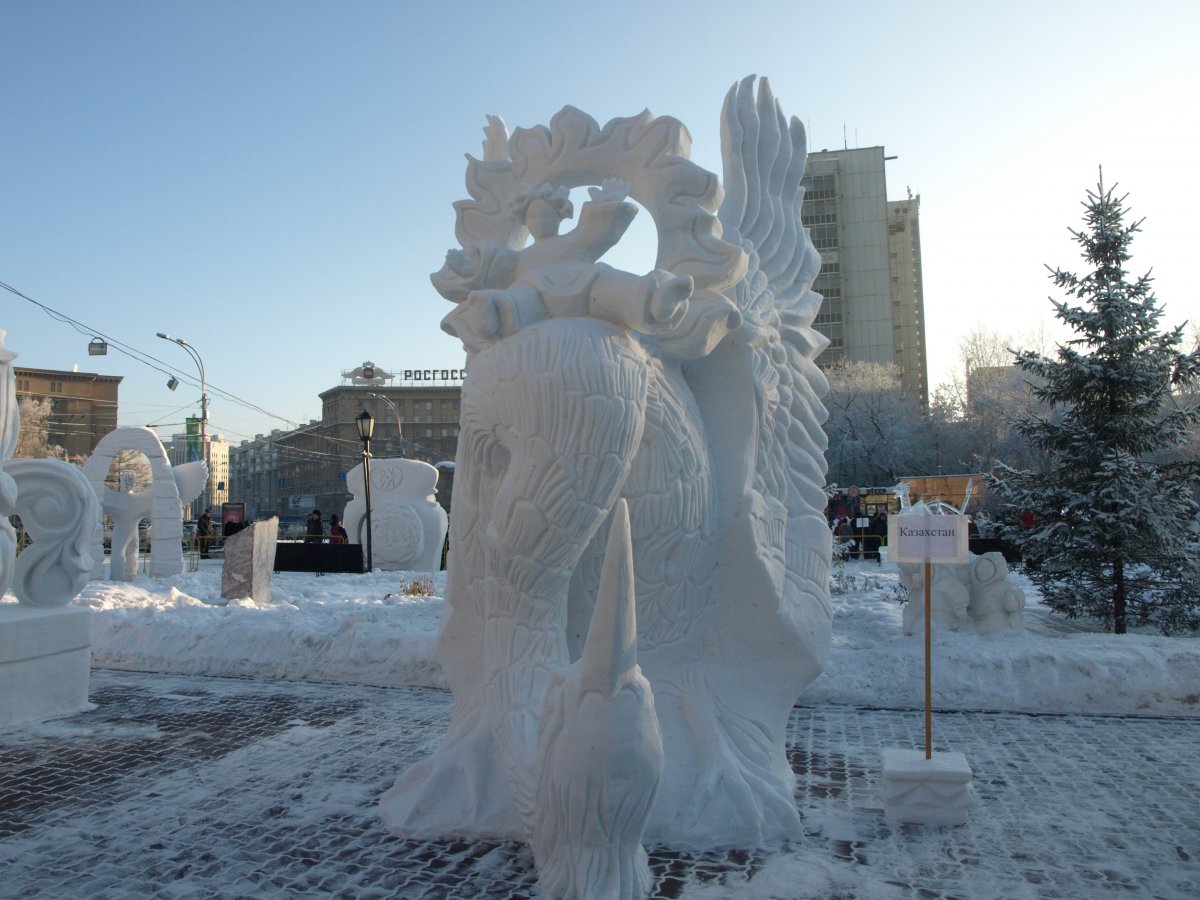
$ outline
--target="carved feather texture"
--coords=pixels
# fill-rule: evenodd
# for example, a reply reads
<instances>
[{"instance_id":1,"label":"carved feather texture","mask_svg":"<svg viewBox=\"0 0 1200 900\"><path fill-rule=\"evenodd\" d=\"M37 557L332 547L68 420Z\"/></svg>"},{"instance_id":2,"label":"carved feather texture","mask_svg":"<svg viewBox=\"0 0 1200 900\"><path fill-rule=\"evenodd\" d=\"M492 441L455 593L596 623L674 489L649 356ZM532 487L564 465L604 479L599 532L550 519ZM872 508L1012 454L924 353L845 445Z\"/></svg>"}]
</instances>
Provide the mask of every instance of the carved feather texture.
<instances>
[{"instance_id":1,"label":"carved feather texture","mask_svg":"<svg viewBox=\"0 0 1200 900\"><path fill-rule=\"evenodd\" d=\"M806 136L799 120L787 121L766 80L749 76L734 86L727 95L722 114L722 142L726 196L719 213L727 240L740 240L749 257L748 275L727 294L736 304L751 336L746 345L758 415L754 488L769 510L772 500L781 503L791 524L823 516L826 438L820 424L828 417L821 402L828 383L813 361L829 341L812 327L822 298L810 289L822 263L801 220L804 190L801 184L806 164ZM772 568L782 572L795 589L800 589L811 566L803 559L793 536L777 544L777 520L773 515L754 523L767 555L784 553Z\"/></svg>"}]
</instances>

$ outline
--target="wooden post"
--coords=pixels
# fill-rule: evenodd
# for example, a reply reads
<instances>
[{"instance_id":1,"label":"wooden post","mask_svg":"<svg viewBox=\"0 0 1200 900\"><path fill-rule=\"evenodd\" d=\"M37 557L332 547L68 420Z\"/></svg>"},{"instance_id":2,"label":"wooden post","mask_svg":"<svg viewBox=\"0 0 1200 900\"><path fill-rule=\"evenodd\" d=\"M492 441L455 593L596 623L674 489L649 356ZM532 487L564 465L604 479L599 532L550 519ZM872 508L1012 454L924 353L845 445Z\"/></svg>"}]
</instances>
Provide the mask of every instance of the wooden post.
<instances>
[{"instance_id":1,"label":"wooden post","mask_svg":"<svg viewBox=\"0 0 1200 900\"><path fill-rule=\"evenodd\" d=\"M932 565L927 559L924 563L924 602L925 636L925 757L928 761L932 755L932 698L931 675L931 595Z\"/></svg>"}]
</instances>

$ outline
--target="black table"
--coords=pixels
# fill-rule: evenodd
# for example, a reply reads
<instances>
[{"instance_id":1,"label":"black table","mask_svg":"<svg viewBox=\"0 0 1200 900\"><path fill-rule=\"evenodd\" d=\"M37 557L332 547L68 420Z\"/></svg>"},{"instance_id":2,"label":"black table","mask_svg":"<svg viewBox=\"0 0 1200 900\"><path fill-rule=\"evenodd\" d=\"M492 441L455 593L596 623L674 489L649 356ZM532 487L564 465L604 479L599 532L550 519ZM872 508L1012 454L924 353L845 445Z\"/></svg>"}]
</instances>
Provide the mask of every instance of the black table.
<instances>
[{"instance_id":1,"label":"black table","mask_svg":"<svg viewBox=\"0 0 1200 900\"><path fill-rule=\"evenodd\" d=\"M363 546L359 544L312 543L295 541L281 541L276 544L274 571L329 573L362 573L364 569Z\"/></svg>"}]
</instances>

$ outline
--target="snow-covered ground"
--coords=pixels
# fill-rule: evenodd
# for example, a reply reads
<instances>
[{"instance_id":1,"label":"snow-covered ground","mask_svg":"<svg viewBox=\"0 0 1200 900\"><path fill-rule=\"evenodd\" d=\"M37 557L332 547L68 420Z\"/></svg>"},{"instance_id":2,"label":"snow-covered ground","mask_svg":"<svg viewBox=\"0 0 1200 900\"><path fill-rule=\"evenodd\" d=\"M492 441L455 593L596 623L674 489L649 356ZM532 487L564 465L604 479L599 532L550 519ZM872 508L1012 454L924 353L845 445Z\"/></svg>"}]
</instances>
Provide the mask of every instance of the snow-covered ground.
<instances>
[{"instance_id":1,"label":"snow-covered ground","mask_svg":"<svg viewBox=\"0 0 1200 900\"><path fill-rule=\"evenodd\" d=\"M92 581L77 601L95 611L93 663L101 667L157 672L241 676L380 685L446 686L433 652L442 611L445 573L374 573L368 576L276 573L271 604L246 599L226 602L220 596L221 560L209 560L199 571L165 579L139 578L131 583ZM1026 631L992 638L934 630L933 657L934 705L939 708L1064 713L1200 716L1200 640L1057 630L1045 627L1046 611L1034 586L1017 576L1027 598ZM834 641L829 666L800 699L805 704L836 703L873 707L920 707L923 702L923 639L901 633L901 590L894 566L852 562L836 569L834 581ZM434 593L416 597L405 591L414 583L428 582Z\"/></svg>"},{"instance_id":2,"label":"snow-covered ground","mask_svg":"<svg viewBox=\"0 0 1200 900\"><path fill-rule=\"evenodd\" d=\"M505 896L525 896L532 876L527 852L515 845L393 841L376 819L375 799L397 773L437 744L451 705L446 694L309 684L280 689L275 680L445 687L434 653L446 575L378 572L368 576L276 574L271 604L220 599L220 559L174 578L90 583L79 600L95 611L94 662L100 667L186 674L253 676L262 681L156 678L99 672L93 686L103 697L96 712L10 734L10 768L56 800L0 843L0 860L11 895L112 896L136 894L284 896L341 894L476 897L472 884L517 885ZM750 854L660 858L662 896L701 898L992 896L1044 898L1110 893L1178 898L1194 896L1196 830L1193 725L1177 720L946 713L938 718L938 740L966 753L976 776L976 808L963 829L892 826L882 821L877 773L878 747L914 745L920 734L919 714L884 709L864 714L858 707L919 707L923 699L923 639L901 634L901 592L895 568L868 562L840 566L834 577L835 638L828 668L804 693L790 733L794 751L806 767L797 793L806 831L801 843ZM1034 588L1025 581L1027 631L994 638L934 631L934 704L941 708L1090 714L1200 716L1200 640L1076 631L1050 619ZM78 797L43 774L70 760L62 779L96 777L85 761L124 751L129 771L120 783L102 780ZM1127 759L1108 755L1119 745L1143 768L1130 778ZM262 734L225 733L251 727L262 720ZM429 581L430 594L405 592Z\"/></svg>"}]
</instances>

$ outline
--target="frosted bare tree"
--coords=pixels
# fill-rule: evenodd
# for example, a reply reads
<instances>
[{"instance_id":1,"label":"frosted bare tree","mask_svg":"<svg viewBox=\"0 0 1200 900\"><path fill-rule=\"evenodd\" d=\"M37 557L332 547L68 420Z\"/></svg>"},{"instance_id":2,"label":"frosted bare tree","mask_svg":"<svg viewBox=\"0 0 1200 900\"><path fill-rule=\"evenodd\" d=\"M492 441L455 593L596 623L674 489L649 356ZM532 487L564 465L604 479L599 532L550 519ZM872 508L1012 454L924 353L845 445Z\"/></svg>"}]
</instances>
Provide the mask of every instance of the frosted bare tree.
<instances>
[{"instance_id":1,"label":"frosted bare tree","mask_svg":"<svg viewBox=\"0 0 1200 900\"><path fill-rule=\"evenodd\" d=\"M19 398L20 428L17 444L12 455L16 458L44 459L48 457L65 460L66 452L61 446L49 443L49 422L52 411L49 399L27 398Z\"/></svg>"}]
</instances>

